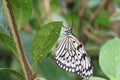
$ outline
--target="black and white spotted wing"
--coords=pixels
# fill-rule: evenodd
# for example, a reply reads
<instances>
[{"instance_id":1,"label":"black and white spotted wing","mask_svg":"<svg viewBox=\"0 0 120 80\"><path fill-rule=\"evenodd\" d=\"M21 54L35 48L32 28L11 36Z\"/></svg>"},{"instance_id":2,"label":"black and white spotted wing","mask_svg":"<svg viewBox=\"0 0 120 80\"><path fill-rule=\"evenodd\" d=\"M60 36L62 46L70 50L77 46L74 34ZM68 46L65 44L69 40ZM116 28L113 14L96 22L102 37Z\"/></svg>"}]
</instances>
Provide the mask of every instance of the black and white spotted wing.
<instances>
[{"instance_id":1,"label":"black and white spotted wing","mask_svg":"<svg viewBox=\"0 0 120 80\"><path fill-rule=\"evenodd\" d=\"M60 67L66 71L71 72L73 72L79 75L85 79L89 79L93 74L93 66L91 62L91 60L84 47L82 43L77 40L72 34L72 31L69 31L72 29L68 29L70 30L67 30L65 35L58 46L56 50L55 57L57 63Z\"/></svg>"}]
</instances>

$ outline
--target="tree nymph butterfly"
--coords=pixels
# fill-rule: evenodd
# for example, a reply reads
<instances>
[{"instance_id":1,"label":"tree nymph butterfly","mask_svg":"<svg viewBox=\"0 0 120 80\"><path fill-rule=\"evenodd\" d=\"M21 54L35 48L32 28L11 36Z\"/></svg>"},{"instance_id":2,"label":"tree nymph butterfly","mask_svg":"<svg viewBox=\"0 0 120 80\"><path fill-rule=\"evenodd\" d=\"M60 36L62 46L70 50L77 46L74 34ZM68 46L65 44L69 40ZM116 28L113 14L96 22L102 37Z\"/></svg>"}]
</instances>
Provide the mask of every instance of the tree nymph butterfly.
<instances>
[{"instance_id":1,"label":"tree nymph butterfly","mask_svg":"<svg viewBox=\"0 0 120 80\"><path fill-rule=\"evenodd\" d=\"M86 50L83 44L77 40L78 39L74 37L72 33L72 28L67 28L67 29L63 34L62 39L55 52L55 57L57 65L59 66L66 71L75 73L85 79L89 79L93 74L93 66L89 55L88 55Z\"/></svg>"}]
</instances>

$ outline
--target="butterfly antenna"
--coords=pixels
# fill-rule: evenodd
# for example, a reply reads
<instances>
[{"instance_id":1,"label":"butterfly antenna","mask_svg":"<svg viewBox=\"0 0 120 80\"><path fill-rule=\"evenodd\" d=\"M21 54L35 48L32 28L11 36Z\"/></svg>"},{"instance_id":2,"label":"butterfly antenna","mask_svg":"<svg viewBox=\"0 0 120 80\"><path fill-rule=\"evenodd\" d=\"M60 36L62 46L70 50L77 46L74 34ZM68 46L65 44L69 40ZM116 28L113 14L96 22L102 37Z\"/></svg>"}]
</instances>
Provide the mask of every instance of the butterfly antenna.
<instances>
[{"instance_id":1,"label":"butterfly antenna","mask_svg":"<svg viewBox=\"0 0 120 80\"><path fill-rule=\"evenodd\" d=\"M72 27L73 25L73 18L71 16L72 23Z\"/></svg>"},{"instance_id":2,"label":"butterfly antenna","mask_svg":"<svg viewBox=\"0 0 120 80\"><path fill-rule=\"evenodd\" d=\"M71 15L71 20L72 22L71 27L73 30L73 21L74 23L73 18Z\"/></svg>"},{"instance_id":3,"label":"butterfly antenna","mask_svg":"<svg viewBox=\"0 0 120 80\"><path fill-rule=\"evenodd\" d=\"M73 24L74 20L73 22L73 17L71 17L72 21L72 24L71 28L73 28Z\"/></svg>"}]
</instances>

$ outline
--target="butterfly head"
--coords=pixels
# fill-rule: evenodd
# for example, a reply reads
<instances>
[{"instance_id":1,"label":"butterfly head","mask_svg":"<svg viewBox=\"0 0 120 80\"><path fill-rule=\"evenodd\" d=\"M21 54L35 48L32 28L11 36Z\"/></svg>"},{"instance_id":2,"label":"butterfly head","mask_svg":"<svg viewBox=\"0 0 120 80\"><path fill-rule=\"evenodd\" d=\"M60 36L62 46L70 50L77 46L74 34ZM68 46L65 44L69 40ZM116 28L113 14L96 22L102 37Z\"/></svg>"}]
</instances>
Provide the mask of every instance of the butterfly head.
<instances>
[{"instance_id":1,"label":"butterfly head","mask_svg":"<svg viewBox=\"0 0 120 80\"><path fill-rule=\"evenodd\" d=\"M72 28L68 28L65 32L65 35L69 35L72 34Z\"/></svg>"}]
</instances>

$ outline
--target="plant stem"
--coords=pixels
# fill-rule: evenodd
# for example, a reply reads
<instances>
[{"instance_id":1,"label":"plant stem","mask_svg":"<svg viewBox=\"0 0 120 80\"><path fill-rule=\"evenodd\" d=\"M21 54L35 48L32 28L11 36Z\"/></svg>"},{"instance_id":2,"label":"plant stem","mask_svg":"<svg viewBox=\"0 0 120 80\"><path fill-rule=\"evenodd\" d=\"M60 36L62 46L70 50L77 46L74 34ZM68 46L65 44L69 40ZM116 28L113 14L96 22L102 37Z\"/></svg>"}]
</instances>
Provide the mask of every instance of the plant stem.
<instances>
[{"instance_id":1,"label":"plant stem","mask_svg":"<svg viewBox=\"0 0 120 80\"><path fill-rule=\"evenodd\" d=\"M3 2L6 14L8 24L12 34L13 39L15 43L16 48L18 53L18 55L20 59L19 60L21 64L25 77L26 80L33 80L34 78L33 73L27 59L25 55L25 53L21 42L19 34L15 20L14 16L10 2L10 0L2 0L2 2Z\"/></svg>"},{"instance_id":2,"label":"plant stem","mask_svg":"<svg viewBox=\"0 0 120 80\"><path fill-rule=\"evenodd\" d=\"M98 36L95 36L89 33L91 32L89 30L92 28L91 25L94 24L95 21L97 17L100 13L100 11L102 11L110 1L111 0L103 0L103 2L96 10L90 17L87 25L85 29L84 30L85 35L89 38L99 43L103 43L107 41L108 40L110 39L108 38L103 39L96 37Z\"/></svg>"},{"instance_id":3,"label":"plant stem","mask_svg":"<svg viewBox=\"0 0 120 80\"><path fill-rule=\"evenodd\" d=\"M84 43L86 41L86 37L83 32L83 27L84 29L83 25L83 21L85 12L86 12L86 8L87 0L81 0L81 2L80 6L78 10L78 15L79 19L78 30L79 34L78 32L78 39Z\"/></svg>"}]
</instances>

